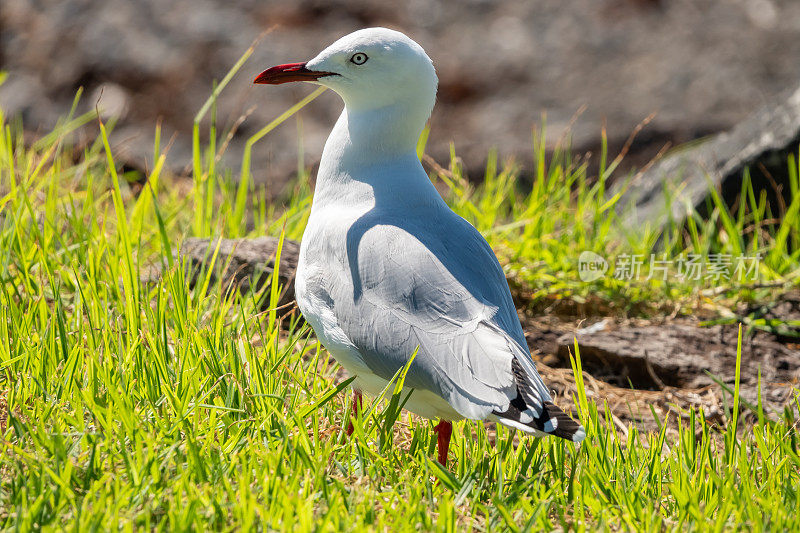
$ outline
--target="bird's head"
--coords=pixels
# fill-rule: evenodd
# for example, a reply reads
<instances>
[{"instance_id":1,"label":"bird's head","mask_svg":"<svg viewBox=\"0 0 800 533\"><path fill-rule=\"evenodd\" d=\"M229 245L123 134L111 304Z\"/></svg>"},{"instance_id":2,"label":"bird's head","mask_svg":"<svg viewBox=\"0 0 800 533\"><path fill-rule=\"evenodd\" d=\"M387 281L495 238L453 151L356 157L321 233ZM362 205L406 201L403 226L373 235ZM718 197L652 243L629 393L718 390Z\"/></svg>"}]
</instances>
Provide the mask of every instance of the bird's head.
<instances>
[{"instance_id":1,"label":"bird's head","mask_svg":"<svg viewBox=\"0 0 800 533\"><path fill-rule=\"evenodd\" d=\"M265 70L255 78L254 83L265 84L279 84L297 81L305 81L325 86L337 92L351 111L371 110L406 102L413 108L427 110L426 119L433 107L438 80L431 60L418 44L400 32L384 28L369 28L357 31L339 39L307 62L279 65Z\"/></svg>"}]
</instances>

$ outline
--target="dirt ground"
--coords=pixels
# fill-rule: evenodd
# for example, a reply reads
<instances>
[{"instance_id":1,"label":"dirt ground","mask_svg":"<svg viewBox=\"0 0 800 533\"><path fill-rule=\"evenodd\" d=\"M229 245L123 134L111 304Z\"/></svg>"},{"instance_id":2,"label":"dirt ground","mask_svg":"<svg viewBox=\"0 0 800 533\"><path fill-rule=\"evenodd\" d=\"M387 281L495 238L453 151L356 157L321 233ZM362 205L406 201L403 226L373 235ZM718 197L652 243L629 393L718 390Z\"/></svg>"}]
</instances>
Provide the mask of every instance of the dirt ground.
<instances>
[{"instance_id":1,"label":"dirt ground","mask_svg":"<svg viewBox=\"0 0 800 533\"><path fill-rule=\"evenodd\" d=\"M626 435L629 425L634 424L641 430L657 430L663 422L673 426L679 418L689 418L689 408L702 409L708 422L720 426L726 424L733 402L738 328L736 324L699 327L692 320L630 321L600 319L587 326L585 322L569 322L550 317L524 320L527 340L544 380L557 393L557 402L561 407L575 409L572 399L577 389L569 357L574 354L574 338L578 339L587 394L601 405L607 404L614 424ZM743 336L740 379L741 403L746 420L756 417L760 392L762 406L767 416L776 418L787 408L796 412L795 398L800 388L800 339L789 340L757 330Z\"/></svg>"}]
</instances>

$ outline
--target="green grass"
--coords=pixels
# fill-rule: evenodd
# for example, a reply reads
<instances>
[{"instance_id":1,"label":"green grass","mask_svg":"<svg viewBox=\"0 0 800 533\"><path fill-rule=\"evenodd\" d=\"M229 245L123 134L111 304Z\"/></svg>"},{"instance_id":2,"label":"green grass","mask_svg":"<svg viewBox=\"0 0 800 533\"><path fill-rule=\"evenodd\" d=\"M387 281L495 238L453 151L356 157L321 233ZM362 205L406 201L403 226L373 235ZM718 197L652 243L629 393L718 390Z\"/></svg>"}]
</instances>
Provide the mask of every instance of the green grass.
<instances>
[{"instance_id":1,"label":"green grass","mask_svg":"<svg viewBox=\"0 0 800 533\"><path fill-rule=\"evenodd\" d=\"M518 295L534 309L548 307L555 301L567 301L589 314L604 313L645 316L678 307L682 313L692 313L700 303L710 303L722 311L737 302L763 301L800 283L800 195L796 159L792 156L787 162L790 174L790 204L782 212L772 213L763 191L754 191L748 174L744 174L739 203L731 211L713 188L707 209L709 215L704 219L693 208L687 221L671 221L665 228L631 227L618 195L610 196L605 185L617 163L592 180L585 163L576 163L568 148L558 146L549 158L545 152L544 127L534 140L534 159L536 171L531 184L521 184L516 169L510 165L499 171L496 158L491 153L483 182L476 186L465 179L459 166L451 163L450 172L436 174L447 183L447 199L454 209L484 233L505 264L508 276L517 283ZM607 259L610 269L605 276L589 283L579 280L577 260L582 251L594 252ZM640 276L614 275L614 264L634 257L642 262ZM692 256L704 267L699 276L678 276L677 265ZM715 277L706 270L713 263L721 264L726 256L730 262L726 274ZM656 268L648 280L651 258L670 266L666 282ZM744 268L736 273L736 265Z\"/></svg>"},{"instance_id":2,"label":"green grass","mask_svg":"<svg viewBox=\"0 0 800 533\"><path fill-rule=\"evenodd\" d=\"M175 251L185 236L222 235L228 237L269 234L299 239L312 198L305 174L277 203L249 180L249 155L268 129L249 140L243 179L238 182L218 166L217 127L212 120L208 144L199 144L204 113L215 110L213 97L198 115L192 186L164 172L166 155L157 139L146 187L136 197L108 147L106 126L75 162L68 133L94 116L69 117L31 146L23 144L20 123L0 120L0 524L7 529L280 529L303 530L376 529L504 530L553 529L716 529L776 530L800 528L800 467L795 416L800 400L780 416L761 414L746 427L738 414L738 378L731 412L722 426L705 420L703 412L687 411L674 430L643 434L633 427L621 436L602 402L583 393L579 351L576 345L577 406L589 437L579 449L560 440L531 438L498 426L496 433L475 422L456 423L448 471L433 460L433 423L398 413L398 397L386 390L387 402L367 402L350 440L343 435L350 399L336 382L337 366L302 323L257 310L262 297L277 303L276 284L257 294L238 295L206 281L191 291ZM746 182L741 208L730 211L716 199L706 220L695 215L686 225L673 224L661 240L651 228L631 233L606 196L605 185L617 162L605 166L597 182L563 150L546 159L541 134L534 150L537 172L527 191L513 167L501 168L491 159L482 186L469 185L455 162L433 178L445 181L447 201L484 233L501 256L519 298L534 310L561 300L619 314L654 313L674 301L688 313L699 299L725 311L732 303L798 285L798 189L781 223L768 224L769 209ZM588 284L577 279L576 251L587 249L612 258L633 253L763 253L760 287L733 283L709 294L707 282L618 281L609 276ZM140 276L150 262L164 262L164 275L156 284L142 284Z\"/></svg>"}]
</instances>

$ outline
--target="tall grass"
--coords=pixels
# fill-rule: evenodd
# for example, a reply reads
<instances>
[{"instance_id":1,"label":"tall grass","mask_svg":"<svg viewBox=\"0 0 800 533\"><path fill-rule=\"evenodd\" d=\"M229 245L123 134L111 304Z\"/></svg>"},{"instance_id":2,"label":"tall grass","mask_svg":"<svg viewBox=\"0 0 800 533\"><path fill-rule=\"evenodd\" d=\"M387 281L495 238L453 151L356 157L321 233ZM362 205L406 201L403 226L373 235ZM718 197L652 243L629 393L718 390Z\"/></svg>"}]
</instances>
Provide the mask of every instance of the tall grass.
<instances>
[{"instance_id":1,"label":"tall grass","mask_svg":"<svg viewBox=\"0 0 800 533\"><path fill-rule=\"evenodd\" d=\"M510 281L517 283L518 299L534 309L548 308L559 301L581 309L581 314L605 313L646 316L677 308L682 313L692 313L699 305L715 307L718 313L727 315L737 302L771 301L778 294L800 284L800 182L794 155L787 160L790 184L789 205L781 212L771 213L765 191L755 191L748 172L744 174L738 204L731 210L712 187L705 219L690 205L687 221L671 220L665 227L631 226L628 218L629 210L619 205L621 194L610 196L606 187L617 160L596 178L590 177L587 162L576 159L562 142L548 155L546 148L546 127L535 134L532 183L522 183L517 168L510 164L500 169L495 153L490 153L483 181L476 185L467 179L453 152L449 169L436 169L431 176L444 182L445 197L452 207L485 235L505 265ZM580 253L590 251L606 259L610 269L599 279L582 282L578 270ZM638 272L620 267L636 261ZM694 270L686 266L691 260L702 268ZM673 197L667 194L669 212Z\"/></svg>"},{"instance_id":2,"label":"tall grass","mask_svg":"<svg viewBox=\"0 0 800 533\"><path fill-rule=\"evenodd\" d=\"M296 186L283 205L276 205L248 179L235 184L216 165L213 120L209 147L196 145L192 191L186 198L168 172L158 139L145 188L136 196L118 171L105 124L75 164L68 146L68 134L88 117L69 118L33 145L25 146L20 124L9 124L0 116L0 524L6 529L313 530L368 529L512 530L551 529L797 529L800 473L796 425L791 408L779 418L763 414L744 432L738 419L738 378L732 412L722 428L693 409L680 418L677 433L640 434L634 426L622 437L607 414L610 407L584 393L579 348L575 346L576 404L589 436L580 448L555 439L538 439L471 421L455 424L449 470L433 461L433 423L399 413L404 399L393 385L384 393L389 402L368 402L356 421L353 439L344 435L350 409L345 380L336 385L337 367L300 320L258 311L262 296L277 305L277 274L265 294L239 294L206 277L190 290L180 258L172 255L185 235L272 235L298 239L312 198L305 182ZM655 248L656 236L626 239L599 182L590 186L584 166L574 166L565 151L546 159L542 137L535 150L537 174L529 194L522 192L513 168L500 169L491 159L483 186L470 186L454 163L438 177L447 181L449 203L484 232L502 255L510 273L533 302L555 297L586 298L598 291L611 303L658 295L663 300L695 290L679 286L674 293L650 283L632 288L608 278L592 286L576 282L574 252L584 248L609 255ZM797 257L790 246L796 230L779 228L766 240L740 246L782 246L763 261L770 279L791 280ZM709 221L697 220L688 245L697 249L732 249L729 241L717 236L719 213ZM765 221L759 204L726 222L734 229ZM140 281L146 263L164 261L164 274L155 284ZM687 236L675 229L665 242L671 254Z\"/></svg>"}]
</instances>

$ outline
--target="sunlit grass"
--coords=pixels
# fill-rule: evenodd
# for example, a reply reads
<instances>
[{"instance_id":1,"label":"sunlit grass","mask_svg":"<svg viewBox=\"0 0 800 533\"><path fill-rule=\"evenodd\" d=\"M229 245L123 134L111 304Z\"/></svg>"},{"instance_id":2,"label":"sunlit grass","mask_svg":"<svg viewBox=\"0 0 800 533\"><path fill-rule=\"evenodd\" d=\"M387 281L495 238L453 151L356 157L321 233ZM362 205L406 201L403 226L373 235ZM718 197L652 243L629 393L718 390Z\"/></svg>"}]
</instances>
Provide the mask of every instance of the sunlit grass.
<instances>
[{"instance_id":1,"label":"sunlit grass","mask_svg":"<svg viewBox=\"0 0 800 533\"><path fill-rule=\"evenodd\" d=\"M196 147L191 193L164 170L166 157L157 139L147 183L136 197L121 174L107 141L106 126L75 164L67 133L93 117L71 117L30 147L23 144L21 128L0 120L0 524L7 529L282 529L301 530L377 529L508 530L592 529L683 530L688 528L770 530L797 529L800 475L795 415L799 400L781 416L762 414L746 429L734 408L723 428L706 421L702 412L688 411L676 430L642 434L633 426L620 436L602 401L584 395L578 346L574 366L578 391L575 401L589 437L579 449L560 440L531 438L498 426L496 432L477 422L456 424L448 470L433 460L433 424L398 412L398 398L366 405L351 440L343 435L350 401L336 380L338 368L300 320L259 310L264 297L275 307L279 293L274 283L259 294L239 295L203 278L190 290L176 251L185 236L277 236L300 239L312 197L304 176L278 204L249 180L237 183L217 167L215 143ZM483 185L469 185L454 162L434 179L446 180L446 200L480 229L499 252L519 294L534 308L544 301L592 299L610 308L657 310L661 302L697 298L702 284L623 283L610 277L587 284L577 279L577 251L589 249L612 259L618 254L763 251L763 280L796 285L798 256L797 223L797 188L781 224L735 233L770 218L752 188L743 187L748 206L731 215L721 203L714 204L710 218L672 226L661 241L650 229L629 236L604 191L605 169L596 182L563 151L546 159L541 135L535 150L538 171L528 192L513 170L490 162ZM156 284L142 284L140 276L149 262L164 262L164 275ZM719 305L761 290L732 287L716 295Z\"/></svg>"},{"instance_id":2,"label":"sunlit grass","mask_svg":"<svg viewBox=\"0 0 800 533\"><path fill-rule=\"evenodd\" d=\"M712 188L705 219L694 208L686 221L671 220L664 228L632 226L628 219L629 210L619 204L619 194L612 196L606 192L610 172L601 172L599 178L590 176L585 162L577 161L565 146L558 146L549 156L546 151L544 127L536 135L533 149L536 171L531 184L521 183L515 166L500 167L494 154L490 154L484 179L478 186L465 179L454 152L449 169L440 169L431 174L446 184L444 195L454 210L478 228L498 252L520 300L538 311L560 300L582 309L580 314L603 314L646 316L677 308L680 313L690 313L702 305L724 315L737 302L768 301L800 283L800 184L795 156L789 157L790 204L782 212L772 213L764 191L754 191L748 172L744 174L738 206L731 210ZM598 280L582 281L578 270L580 253L587 250L607 259L610 269ZM703 268L678 270L691 259ZM619 266L639 261L638 272ZM708 273L715 265L721 273L718 277Z\"/></svg>"}]
</instances>

